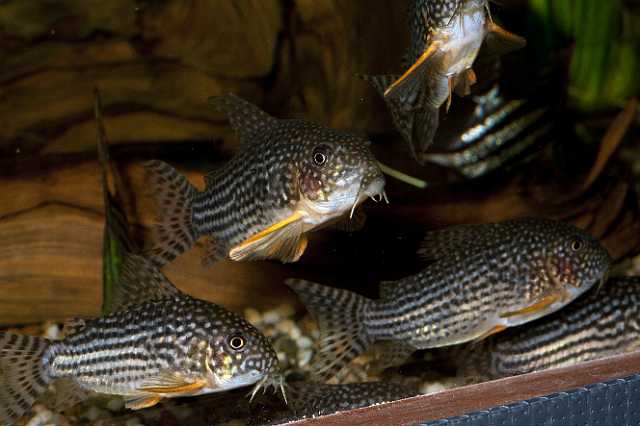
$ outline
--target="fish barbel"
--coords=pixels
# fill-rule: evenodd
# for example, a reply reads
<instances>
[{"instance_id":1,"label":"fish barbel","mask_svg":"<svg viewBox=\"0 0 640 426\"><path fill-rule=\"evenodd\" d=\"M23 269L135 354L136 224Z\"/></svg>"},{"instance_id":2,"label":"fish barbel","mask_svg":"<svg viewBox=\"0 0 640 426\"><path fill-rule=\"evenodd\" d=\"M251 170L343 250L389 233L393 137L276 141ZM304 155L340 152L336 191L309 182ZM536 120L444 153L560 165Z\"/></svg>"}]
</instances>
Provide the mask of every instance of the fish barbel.
<instances>
[{"instance_id":1,"label":"fish barbel","mask_svg":"<svg viewBox=\"0 0 640 426\"><path fill-rule=\"evenodd\" d=\"M563 367L604 357L637 350L640 346L640 277L616 277L608 280L601 289L593 290L567 307L553 314L529 324L525 327L518 327L487 339L481 344L463 348L452 356L459 367L459 376L466 377L498 378L552 368Z\"/></svg>"},{"instance_id":2,"label":"fish barbel","mask_svg":"<svg viewBox=\"0 0 640 426\"><path fill-rule=\"evenodd\" d=\"M463 225L428 233L420 254L435 261L418 274L393 282L383 282L380 287L380 299L372 300L351 292L300 280L288 280L287 284L295 291L318 322L321 334L319 358L313 368L315 374L325 378L337 373L354 358L363 353L374 343L387 345L394 359L404 359L415 350L447 346L484 338L508 328L534 320L562 308L604 278L610 266L609 254L596 240L574 226L555 221L538 219L519 219L490 224Z\"/></svg>"},{"instance_id":3,"label":"fish barbel","mask_svg":"<svg viewBox=\"0 0 640 426\"><path fill-rule=\"evenodd\" d=\"M468 95L476 79L472 66L485 40L490 50L501 54L525 46L525 40L499 27L488 15L489 7L488 0L415 0L411 5L409 13L411 40L408 56L410 65L403 75L365 76L384 98L397 128L409 145L412 153L419 162L423 162L421 156L432 143L439 125L439 109L445 102L448 111L454 91L462 96Z\"/></svg>"},{"instance_id":4,"label":"fish barbel","mask_svg":"<svg viewBox=\"0 0 640 426\"><path fill-rule=\"evenodd\" d=\"M177 289L145 258L139 255L129 255L124 262L121 279L110 314L91 320L72 320L65 327L66 337L61 341L0 332L0 423L12 424L29 409L52 382L64 383L67 394L78 396L89 391L124 396L127 408L138 409L156 405L161 399L218 392L254 384L258 388L267 384L281 385L276 354L266 337L241 317L215 304L190 297Z\"/></svg>"},{"instance_id":5,"label":"fish barbel","mask_svg":"<svg viewBox=\"0 0 640 426\"><path fill-rule=\"evenodd\" d=\"M225 166L205 176L206 189L201 193L172 167L160 161L149 161L146 166L159 209L161 222L157 228L156 244L149 252L157 266L162 266L189 248L202 236L208 236L209 249L204 264L210 264L225 257L234 260L276 259L286 262L294 262L303 254L307 244L306 232L353 211L357 205L368 198L378 201L385 199L384 178L366 140L353 134L335 130L309 121L277 119L232 94L211 99L211 103L218 109L225 112L241 141L240 151Z\"/></svg>"}]
</instances>

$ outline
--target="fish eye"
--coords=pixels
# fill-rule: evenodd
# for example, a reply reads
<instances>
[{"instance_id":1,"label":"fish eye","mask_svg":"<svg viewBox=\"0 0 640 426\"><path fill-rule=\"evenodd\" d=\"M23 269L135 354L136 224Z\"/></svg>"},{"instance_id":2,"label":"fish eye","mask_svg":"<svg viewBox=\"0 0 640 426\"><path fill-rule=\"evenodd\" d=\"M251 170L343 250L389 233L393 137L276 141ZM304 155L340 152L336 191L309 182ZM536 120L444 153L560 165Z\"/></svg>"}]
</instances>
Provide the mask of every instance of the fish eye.
<instances>
[{"instance_id":1,"label":"fish eye","mask_svg":"<svg viewBox=\"0 0 640 426\"><path fill-rule=\"evenodd\" d=\"M314 149L312 158L315 165L318 166L322 166L327 162L328 158L328 147L324 146L325 145L320 145Z\"/></svg>"},{"instance_id":2,"label":"fish eye","mask_svg":"<svg viewBox=\"0 0 640 426\"><path fill-rule=\"evenodd\" d=\"M576 238L571 241L571 249L576 252L582 249L584 245L583 241L580 239Z\"/></svg>"},{"instance_id":3,"label":"fish eye","mask_svg":"<svg viewBox=\"0 0 640 426\"><path fill-rule=\"evenodd\" d=\"M242 336L238 335L233 335L228 338L227 342L230 348L234 350L238 351L244 348L245 344L245 340Z\"/></svg>"}]
</instances>

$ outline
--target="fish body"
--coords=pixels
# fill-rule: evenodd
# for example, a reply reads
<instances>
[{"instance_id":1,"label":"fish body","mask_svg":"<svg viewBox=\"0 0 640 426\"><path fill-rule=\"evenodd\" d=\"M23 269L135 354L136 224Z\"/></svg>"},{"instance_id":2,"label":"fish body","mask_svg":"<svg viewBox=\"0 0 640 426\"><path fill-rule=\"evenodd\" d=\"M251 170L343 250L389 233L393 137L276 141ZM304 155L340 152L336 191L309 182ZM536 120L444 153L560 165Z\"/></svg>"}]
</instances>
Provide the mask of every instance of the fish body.
<instances>
[{"instance_id":1,"label":"fish body","mask_svg":"<svg viewBox=\"0 0 640 426\"><path fill-rule=\"evenodd\" d=\"M472 67L484 42L491 41L502 53L524 46L525 40L495 25L488 15L488 0L415 0L410 7L410 26L411 42L407 57L410 65L404 75L393 75L366 77L384 98L397 128L409 145L413 155L421 163L425 162L422 156L433 141L438 127L440 107L444 104L449 108L454 90L461 96L467 96L476 80Z\"/></svg>"},{"instance_id":2,"label":"fish body","mask_svg":"<svg viewBox=\"0 0 640 426\"><path fill-rule=\"evenodd\" d=\"M453 355L462 377L498 378L552 368L563 367L604 357L627 352L638 349L640 341L640 277L616 277L608 280L600 290L592 291L560 311L522 327L512 329L491 337L478 345L465 347Z\"/></svg>"},{"instance_id":3,"label":"fish body","mask_svg":"<svg viewBox=\"0 0 640 426\"><path fill-rule=\"evenodd\" d=\"M371 300L350 292L299 280L287 281L318 321L321 332L320 358L314 369L322 376L340 371L349 361L365 351L374 343L383 343L393 348L393 359L401 359L416 350L446 346L484 338L505 329L534 320L562 308L597 283L605 279L610 263L609 254L596 240L573 226L556 221L537 219L521 219L490 224L463 225L427 234L421 255L435 261L418 274L393 282L381 283L379 300Z\"/></svg>"},{"instance_id":4,"label":"fish body","mask_svg":"<svg viewBox=\"0 0 640 426\"><path fill-rule=\"evenodd\" d=\"M239 316L215 304L190 297L177 289L146 259L139 255L129 255L124 264L119 290L110 314L91 320L75 320L63 340L53 341L34 337L0 333L0 417L2 424L11 424L30 407L51 382L66 381L74 394L88 391L125 396L127 408L137 409L154 405L164 398L219 392L253 384L260 386L270 380L278 366L277 356L267 339L260 332Z\"/></svg>"},{"instance_id":5,"label":"fish body","mask_svg":"<svg viewBox=\"0 0 640 426\"><path fill-rule=\"evenodd\" d=\"M251 104L232 94L212 99L214 107L226 112L241 141L241 149L228 164L206 176L206 187L203 192L198 191L169 165L159 161L149 161L146 165L158 202L161 220L156 246L151 250L156 265L162 266L193 245L199 237L208 236L209 250L205 263L212 263L219 259L248 260L271 258L287 262L296 261L305 250L307 241L305 233L327 222L347 214L368 197L378 201L384 197L384 178L366 140L352 134L331 129L309 121L275 119Z\"/></svg>"},{"instance_id":6,"label":"fish body","mask_svg":"<svg viewBox=\"0 0 640 426\"><path fill-rule=\"evenodd\" d=\"M371 406L371 405L398 400L417 395L419 391L413 387L387 382L369 382L345 384L328 384L307 382L289 384L291 405L297 416L289 420L299 419L303 417L313 417L331 414L336 412Z\"/></svg>"}]
</instances>

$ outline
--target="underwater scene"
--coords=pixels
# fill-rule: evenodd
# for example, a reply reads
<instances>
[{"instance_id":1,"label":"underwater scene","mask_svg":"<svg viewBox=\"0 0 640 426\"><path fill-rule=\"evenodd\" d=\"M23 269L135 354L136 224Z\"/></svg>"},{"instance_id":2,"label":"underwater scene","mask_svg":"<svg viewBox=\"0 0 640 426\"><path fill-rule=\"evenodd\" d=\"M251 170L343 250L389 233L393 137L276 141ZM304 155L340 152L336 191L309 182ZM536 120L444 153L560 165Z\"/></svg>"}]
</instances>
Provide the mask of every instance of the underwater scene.
<instances>
[{"instance_id":1,"label":"underwater scene","mask_svg":"<svg viewBox=\"0 0 640 426\"><path fill-rule=\"evenodd\" d=\"M268 425L283 424L543 370L560 368L640 350L640 77L640 2L625 0L0 0L0 425L151 425ZM338 416L326 424L352 424Z\"/></svg>"}]
</instances>

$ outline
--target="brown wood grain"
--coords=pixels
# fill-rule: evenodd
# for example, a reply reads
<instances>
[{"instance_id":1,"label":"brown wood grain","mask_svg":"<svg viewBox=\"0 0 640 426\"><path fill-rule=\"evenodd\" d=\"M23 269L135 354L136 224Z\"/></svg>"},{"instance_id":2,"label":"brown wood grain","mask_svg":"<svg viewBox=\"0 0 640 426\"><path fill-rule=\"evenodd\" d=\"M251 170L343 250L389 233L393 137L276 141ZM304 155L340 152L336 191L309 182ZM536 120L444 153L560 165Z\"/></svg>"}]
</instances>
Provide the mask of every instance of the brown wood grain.
<instances>
[{"instance_id":1,"label":"brown wood grain","mask_svg":"<svg viewBox=\"0 0 640 426\"><path fill-rule=\"evenodd\" d=\"M41 162L38 167L30 167L27 172L0 178L0 192L5 202L0 203L0 271L0 324L16 324L65 319L73 316L88 317L99 315L101 306L102 276L103 200L97 161L85 160L54 165ZM239 263L228 261L218 263L209 269L201 266L201 258L205 250L202 241L188 253L163 269L168 277L180 288L191 295L216 302L230 309L240 311L250 305L263 310L296 300L282 283L291 273L286 266L275 262ZM133 165L127 169L133 194L139 195L137 207L143 212L140 216L148 225L154 218L150 195L145 193L141 167ZM190 177L197 183L199 176L189 172Z\"/></svg>"},{"instance_id":2,"label":"brown wood grain","mask_svg":"<svg viewBox=\"0 0 640 426\"><path fill-rule=\"evenodd\" d=\"M434 393L336 414L289 423L291 425L321 425L325 426L342 425L356 426L361 425L409 425L463 414L496 406L508 404L523 400L578 388L602 381L625 377L640 372L640 351L628 354L615 356L568 367L537 372Z\"/></svg>"}]
</instances>

